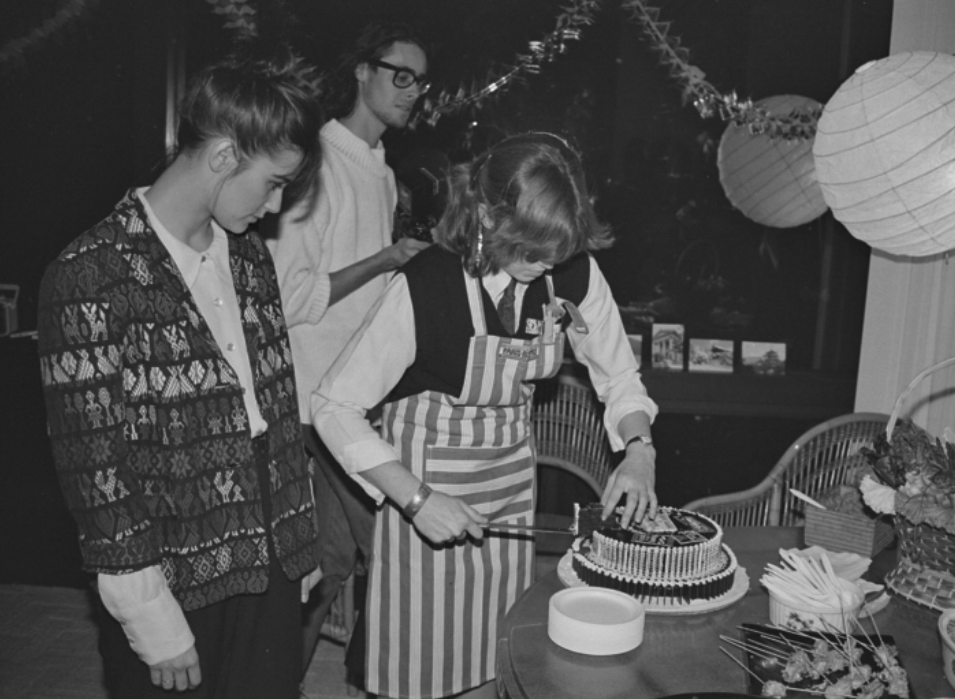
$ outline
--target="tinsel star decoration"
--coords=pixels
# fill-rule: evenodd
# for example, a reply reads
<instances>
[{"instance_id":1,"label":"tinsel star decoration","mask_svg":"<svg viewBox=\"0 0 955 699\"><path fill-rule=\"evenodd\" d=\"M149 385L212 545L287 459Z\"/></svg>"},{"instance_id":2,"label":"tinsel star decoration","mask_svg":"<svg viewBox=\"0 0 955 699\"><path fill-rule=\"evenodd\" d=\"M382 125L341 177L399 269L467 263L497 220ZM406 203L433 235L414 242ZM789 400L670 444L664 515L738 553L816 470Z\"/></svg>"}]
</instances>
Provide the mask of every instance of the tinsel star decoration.
<instances>
[{"instance_id":1,"label":"tinsel star decoration","mask_svg":"<svg viewBox=\"0 0 955 699\"><path fill-rule=\"evenodd\" d=\"M752 135L760 135L792 141L813 139L822 109L795 110L785 116L773 115L763 108L756 106L751 99L739 99L735 91L721 93L705 79L705 72L690 63L689 52L681 43L679 37L669 35L670 23L660 20L660 10L640 0L622 0L622 8L631 13L631 19L640 23L645 37L651 48L660 55L662 64L668 68L671 77L680 83L684 103L692 103L702 118L717 116L721 119L747 128Z\"/></svg>"},{"instance_id":2,"label":"tinsel star decoration","mask_svg":"<svg viewBox=\"0 0 955 699\"><path fill-rule=\"evenodd\" d=\"M433 126L445 115L461 112L467 108L478 109L488 100L497 96L526 76L539 74L543 66L552 62L567 51L569 42L579 40L584 27L593 24L595 12L599 9L600 0L572 0L557 17L554 30L539 40L529 42L527 53L516 55L514 64L497 66L490 70L484 82L479 85L475 80L468 89L461 85L456 91L443 90L434 97L426 97L412 125L422 120Z\"/></svg>"}]
</instances>

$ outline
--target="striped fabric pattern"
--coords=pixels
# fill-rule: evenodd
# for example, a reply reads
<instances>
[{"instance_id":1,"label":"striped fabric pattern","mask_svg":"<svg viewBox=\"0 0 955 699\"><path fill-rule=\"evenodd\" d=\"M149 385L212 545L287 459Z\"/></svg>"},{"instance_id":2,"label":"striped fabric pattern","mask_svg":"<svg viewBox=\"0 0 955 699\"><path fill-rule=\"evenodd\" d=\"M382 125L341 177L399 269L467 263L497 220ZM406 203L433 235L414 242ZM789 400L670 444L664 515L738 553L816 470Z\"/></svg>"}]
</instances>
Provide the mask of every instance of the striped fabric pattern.
<instances>
[{"instance_id":1,"label":"striped fabric pattern","mask_svg":"<svg viewBox=\"0 0 955 699\"><path fill-rule=\"evenodd\" d=\"M367 629L366 690L383 696L427 699L452 695L494 679L498 628L508 610L532 581L533 539L527 536L492 534L477 542L469 539L453 544L432 546L389 501L378 513L370 577L366 619ZM460 498L493 521L532 523L535 456L529 427L533 388L524 382L553 375L560 366L562 339L551 345L486 335L478 290L468 287L477 335L472 339L464 388L459 398L430 390L384 406L383 437L400 448L402 463L434 489Z\"/></svg>"}]
</instances>

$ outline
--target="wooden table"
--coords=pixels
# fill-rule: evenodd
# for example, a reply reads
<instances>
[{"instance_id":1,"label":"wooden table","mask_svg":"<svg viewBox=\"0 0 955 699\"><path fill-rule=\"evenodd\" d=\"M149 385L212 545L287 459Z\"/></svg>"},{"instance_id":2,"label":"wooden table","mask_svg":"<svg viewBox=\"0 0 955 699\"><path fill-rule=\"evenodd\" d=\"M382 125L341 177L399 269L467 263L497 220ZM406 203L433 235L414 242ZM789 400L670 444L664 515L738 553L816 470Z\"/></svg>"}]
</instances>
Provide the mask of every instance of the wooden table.
<instances>
[{"instance_id":1,"label":"wooden table","mask_svg":"<svg viewBox=\"0 0 955 699\"><path fill-rule=\"evenodd\" d=\"M758 582L767 561L777 561L779 548L802 547L802 528L726 528L724 538L750 576L749 593L726 609L697 615L647 615L643 644L632 652L611 656L589 656L569 651L553 643L547 635L548 602L552 594L563 588L555 570L544 577L525 593L507 615L498 646L498 684L513 699L654 699L674 694L710 692L747 693L747 674L720 651L719 634L739 636L738 626L744 623L768 623L768 597ZM917 699L930 699L955 695L944 677L935 614L894 598L887 608L875 614L874 621L882 635L893 635ZM881 564L872 569L887 569L883 554ZM871 633L871 621L864 622Z\"/></svg>"}]
</instances>

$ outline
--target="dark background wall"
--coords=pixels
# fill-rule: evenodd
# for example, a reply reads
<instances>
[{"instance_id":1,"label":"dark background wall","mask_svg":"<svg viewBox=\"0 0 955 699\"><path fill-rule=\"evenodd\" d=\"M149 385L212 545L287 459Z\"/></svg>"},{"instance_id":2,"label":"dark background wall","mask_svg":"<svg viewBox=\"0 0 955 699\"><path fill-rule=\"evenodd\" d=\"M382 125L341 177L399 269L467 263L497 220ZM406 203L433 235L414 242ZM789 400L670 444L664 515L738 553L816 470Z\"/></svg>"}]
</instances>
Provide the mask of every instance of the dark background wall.
<instances>
[{"instance_id":1,"label":"dark background wall","mask_svg":"<svg viewBox=\"0 0 955 699\"><path fill-rule=\"evenodd\" d=\"M434 147L460 161L509 133L529 129L561 131L583 151L599 211L614 227L619 243L600 259L620 304L647 303L665 296L671 303L658 320L686 323L689 334L722 331L740 338L782 340L791 346L790 381L756 387L765 395L779 395L773 418L740 409L732 378L698 407L663 412L653 428L659 448L658 490L663 503L677 505L702 495L740 489L756 483L797 435L827 416L846 409L845 401L820 402L813 414L786 409L788 389L802 374L854 380L869 253L829 217L786 232L755 225L730 207L719 187L713 148L726 125L716 119L704 120L680 99L679 90L615 2L605 2L593 26L556 61L477 113L443 118L436 128L388 135L389 158L395 165L419 147ZM20 329L35 327L36 293L44 266L74 237L105 215L128 187L149 182L164 153L168 37L184 43L189 69L226 51L232 36L204 0L90 0L88 13L62 33L0 69L0 220L8 241L0 260L0 284L20 285ZM802 94L824 102L857 65L887 53L891 0L671 0L660 3L662 15L715 87L757 99L778 94ZM264 41L284 37L318 66L329 66L368 19L383 15L417 20L435 44L431 73L440 86L486 80L488 71L527 49L527 42L551 30L560 6L551 0L259 0ZM0 582L82 584L73 526L59 495L46 437L34 340L0 338L0 411L4 448L0 458L0 530L4 535ZM675 263L691 245L718 251L717 271L751 321L745 328L715 327L708 317L719 299L693 286L713 260L705 260L689 275ZM57 0L4 0L0 9L0 46L31 31L62 5ZM581 496L573 484L557 480L557 507Z\"/></svg>"}]
</instances>

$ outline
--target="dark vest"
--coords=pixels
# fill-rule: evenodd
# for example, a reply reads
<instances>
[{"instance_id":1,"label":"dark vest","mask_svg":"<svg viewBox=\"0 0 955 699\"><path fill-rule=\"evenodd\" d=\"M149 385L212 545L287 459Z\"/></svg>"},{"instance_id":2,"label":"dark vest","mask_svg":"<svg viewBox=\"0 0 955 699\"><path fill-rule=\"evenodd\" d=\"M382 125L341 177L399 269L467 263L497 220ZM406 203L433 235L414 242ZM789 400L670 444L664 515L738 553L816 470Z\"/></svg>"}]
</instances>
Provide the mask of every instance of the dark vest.
<instances>
[{"instance_id":1,"label":"dark vest","mask_svg":"<svg viewBox=\"0 0 955 699\"><path fill-rule=\"evenodd\" d=\"M406 276L414 311L416 346L416 358L386 400L392 402L430 389L454 396L460 395L466 371L470 339L474 334L461 258L434 245L414 258L399 271ZM589 287L590 266L589 255L582 253L551 270L556 296L580 306ZM543 305L549 301L545 277L541 276L529 285L525 292L517 331L512 337L529 340L537 335L526 332L543 322ZM481 284L482 301L489 335L507 336L490 297ZM562 323L565 328L568 320L566 314Z\"/></svg>"}]
</instances>

